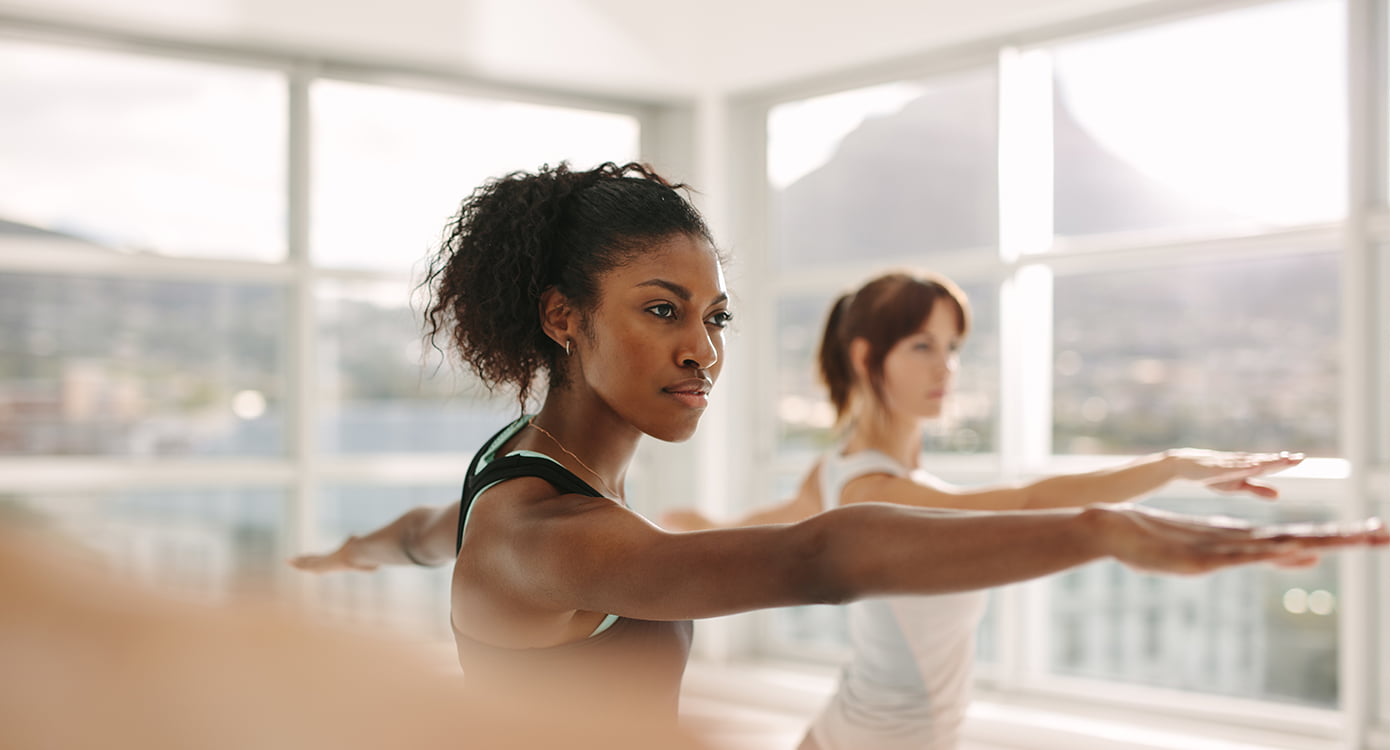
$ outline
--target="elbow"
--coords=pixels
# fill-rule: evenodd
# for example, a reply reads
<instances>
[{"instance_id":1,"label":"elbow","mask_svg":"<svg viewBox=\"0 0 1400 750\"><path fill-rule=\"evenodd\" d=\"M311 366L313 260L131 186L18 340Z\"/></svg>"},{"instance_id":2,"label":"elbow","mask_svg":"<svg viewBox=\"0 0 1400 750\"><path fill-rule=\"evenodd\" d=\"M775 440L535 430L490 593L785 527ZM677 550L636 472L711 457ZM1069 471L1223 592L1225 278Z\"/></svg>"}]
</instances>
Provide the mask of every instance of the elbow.
<instances>
[{"instance_id":1,"label":"elbow","mask_svg":"<svg viewBox=\"0 0 1400 750\"><path fill-rule=\"evenodd\" d=\"M841 515L842 511L818 514L790 527L793 532L799 535L793 561L798 596L802 603L835 605L846 604L859 598L860 588L856 583L860 578L852 569L853 556L843 553L844 542L849 535L840 533L840 519L833 522L832 515Z\"/></svg>"}]
</instances>

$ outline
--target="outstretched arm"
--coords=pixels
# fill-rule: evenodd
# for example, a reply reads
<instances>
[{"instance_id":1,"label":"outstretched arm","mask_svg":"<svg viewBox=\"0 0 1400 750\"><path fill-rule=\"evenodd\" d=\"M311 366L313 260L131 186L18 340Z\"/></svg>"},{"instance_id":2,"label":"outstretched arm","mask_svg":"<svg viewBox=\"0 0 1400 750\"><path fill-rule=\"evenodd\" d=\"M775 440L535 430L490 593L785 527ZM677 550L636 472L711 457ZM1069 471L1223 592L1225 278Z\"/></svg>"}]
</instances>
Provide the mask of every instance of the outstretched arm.
<instances>
[{"instance_id":1,"label":"outstretched arm","mask_svg":"<svg viewBox=\"0 0 1400 750\"><path fill-rule=\"evenodd\" d=\"M976 489L962 489L932 479L920 482L886 475L872 475L855 479L847 486L845 502L883 501L915 506L979 510L1014 510L1080 507L1098 503L1114 503L1136 498L1178 479L1196 481L1222 492L1245 492L1266 499L1277 498L1277 490L1256 478L1297 465L1303 458L1301 454L1277 453L1234 453L1193 449L1179 449L1141 458L1122 466L1093 472L1055 476L1024 484Z\"/></svg>"},{"instance_id":2,"label":"outstretched arm","mask_svg":"<svg viewBox=\"0 0 1400 750\"><path fill-rule=\"evenodd\" d=\"M293 558L288 562L298 569L319 573L353 570L372 571L383 565L408 565L439 566L451 562L455 556L458 503L443 506L414 508L386 525L362 536L351 535L338 549L326 554L305 554Z\"/></svg>"},{"instance_id":3,"label":"outstretched arm","mask_svg":"<svg viewBox=\"0 0 1400 750\"><path fill-rule=\"evenodd\" d=\"M993 513L935 511L877 503L845 506L794 524L668 534L628 510L606 500L560 495L542 480L522 479L496 487L480 496L454 578L454 609L469 632L511 635L496 629L523 616L536 621L572 611L605 612L643 619L663 620L708 617L767 607L839 602L880 595L943 593L984 588L1041 576L1108 556L1145 571L1198 574L1231 565L1265 560L1284 565L1309 565L1322 547L1382 543L1389 537L1383 529L1332 529L1304 527L1277 532L1123 506L1095 506L1084 509Z\"/></svg>"}]
</instances>

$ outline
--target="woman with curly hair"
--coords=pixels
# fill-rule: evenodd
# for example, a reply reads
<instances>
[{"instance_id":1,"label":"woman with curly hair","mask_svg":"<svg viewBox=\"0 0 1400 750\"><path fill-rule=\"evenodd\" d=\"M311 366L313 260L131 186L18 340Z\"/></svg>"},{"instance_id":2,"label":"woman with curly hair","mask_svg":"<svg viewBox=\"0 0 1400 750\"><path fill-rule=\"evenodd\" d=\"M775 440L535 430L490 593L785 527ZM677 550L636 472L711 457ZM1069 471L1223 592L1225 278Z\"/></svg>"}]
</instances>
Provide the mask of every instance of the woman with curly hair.
<instances>
[{"instance_id":1,"label":"woman with curly hair","mask_svg":"<svg viewBox=\"0 0 1400 750\"><path fill-rule=\"evenodd\" d=\"M427 277L432 299L425 318L432 334L444 334L471 369L489 385L511 389L524 410L537 377L544 380L542 404L490 438L470 464L457 515L431 510L360 540L379 550L358 558L362 568L380 562L437 562L445 550L449 527L456 540L450 616L464 670L512 689L569 701L621 701L635 709L674 713L693 620L762 608L848 601L874 596L970 591L1035 577L1111 556L1141 570L1193 574L1260 560L1282 565L1310 565L1321 548L1382 542L1384 531L1304 529L1275 532L1115 505L1007 513L953 512L885 503L848 504L793 523L688 532L664 531L628 507L623 491L627 469L642 435L677 442L693 435L723 366L729 301L720 259L704 221L674 185L642 164L605 165L582 172L562 166L493 179L464 202Z\"/></svg>"}]
</instances>

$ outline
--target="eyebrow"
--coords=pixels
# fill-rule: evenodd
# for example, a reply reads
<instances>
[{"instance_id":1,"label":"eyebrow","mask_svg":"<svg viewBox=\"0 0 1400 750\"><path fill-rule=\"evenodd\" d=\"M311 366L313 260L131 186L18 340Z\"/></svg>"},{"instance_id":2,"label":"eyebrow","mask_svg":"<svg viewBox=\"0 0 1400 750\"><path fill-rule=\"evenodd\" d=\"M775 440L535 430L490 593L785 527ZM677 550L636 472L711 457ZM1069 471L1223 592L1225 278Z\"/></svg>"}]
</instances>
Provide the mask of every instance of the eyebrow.
<instances>
[{"instance_id":1,"label":"eyebrow","mask_svg":"<svg viewBox=\"0 0 1400 750\"><path fill-rule=\"evenodd\" d=\"M678 284L659 278L655 278L640 283L635 286L640 287L653 286L662 288L669 291L687 302L691 301L693 294L686 288ZM711 301L710 306L728 300L728 293L722 292Z\"/></svg>"}]
</instances>

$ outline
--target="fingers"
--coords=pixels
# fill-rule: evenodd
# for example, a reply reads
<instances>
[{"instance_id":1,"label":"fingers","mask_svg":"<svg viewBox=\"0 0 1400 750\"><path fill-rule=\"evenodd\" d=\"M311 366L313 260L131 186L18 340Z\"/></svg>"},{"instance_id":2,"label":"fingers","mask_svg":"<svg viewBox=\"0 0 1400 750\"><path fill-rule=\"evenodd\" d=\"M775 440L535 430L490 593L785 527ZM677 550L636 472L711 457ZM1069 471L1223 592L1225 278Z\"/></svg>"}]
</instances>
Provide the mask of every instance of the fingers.
<instances>
[{"instance_id":1,"label":"fingers","mask_svg":"<svg viewBox=\"0 0 1400 750\"><path fill-rule=\"evenodd\" d=\"M1296 466L1304 460L1304 454L1288 452L1263 453L1226 452L1188 450L1173 452L1177 457L1189 461L1195 467L1186 471L1185 478L1194 478L1212 485L1280 471Z\"/></svg>"},{"instance_id":2,"label":"fingers","mask_svg":"<svg viewBox=\"0 0 1400 750\"><path fill-rule=\"evenodd\" d=\"M1221 568L1265 561L1281 568L1297 568L1315 565L1323 552L1349 547L1385 545L1389 543L1389 529L1377 519L1346 523L1307 523L1252 527L1236 519L1220 517L1204 518L1177 517L1170 514L1135 512L1129 511L1145 545L1130 547L1117 557L1125 563L1140 569L1183 574L1201 574Z\"/></svg>"},{"instance_id":3,"label":"fingers","mask_svg":"<svg viewBox=\"0 0 1400 750\"><path fill-rule=\"evenodd\" d=\"M1222 493L1247 493L1259 498L1269 500L1277 500L1280 493L1275 486L1245 478L1218 482L1211 482L1207 486L1214 491Z\"/></svg>"},{"instance_id":4,"label":"fingers","mask_svg":"<svg viewBox=\"0 0 1400 750\"><path fill-rule=\"evenodd\" d=\"M312 572L320 572L324 567L326 560L326 555L319 555L310 554L295 556L286 560L288 564L297 569Z\"/></svg>"}]
</instances>

